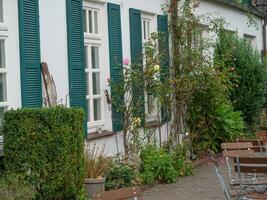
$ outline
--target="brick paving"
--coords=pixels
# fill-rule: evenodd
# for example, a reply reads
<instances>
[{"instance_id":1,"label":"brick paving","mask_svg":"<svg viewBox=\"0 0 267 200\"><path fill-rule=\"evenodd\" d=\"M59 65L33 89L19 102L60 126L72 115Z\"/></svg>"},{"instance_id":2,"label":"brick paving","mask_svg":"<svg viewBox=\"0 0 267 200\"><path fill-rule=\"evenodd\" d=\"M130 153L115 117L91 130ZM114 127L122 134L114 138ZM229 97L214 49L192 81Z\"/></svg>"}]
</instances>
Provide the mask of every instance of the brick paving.
<instances>
[{"instance_id":1,"label":"brick paving","mask_svg":"<svg viewBox=\"0 0 267 200\"><path fill-rule=\"evenodd\" d=\"M177 183L173 184L163 185L159 185L148 190L142 194L142 200L225 200L225 198L213 169L210 167L205 165L195 170L194 176L179 178ZM227 183L228 179L227 178L227 173L226 166L222 166L221 169Z\"/></svg>"}]
</instances>

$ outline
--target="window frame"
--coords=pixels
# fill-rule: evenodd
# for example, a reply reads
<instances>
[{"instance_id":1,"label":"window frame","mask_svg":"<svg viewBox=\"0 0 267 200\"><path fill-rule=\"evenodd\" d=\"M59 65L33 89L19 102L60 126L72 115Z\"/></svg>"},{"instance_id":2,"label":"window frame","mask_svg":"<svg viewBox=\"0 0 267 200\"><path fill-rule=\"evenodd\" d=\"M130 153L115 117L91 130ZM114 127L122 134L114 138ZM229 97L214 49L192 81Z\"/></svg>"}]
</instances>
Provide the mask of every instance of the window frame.
<instances>
[{"instance_id":1,"label":"window frame","mask_svg":"<svg viewBox=\"0 0 267 200\"><path fill-rule=\"evenodd\" d=\"M141 15L142 36L142 46L144 46L147 41L151 38L151 35L153 32L157 32L157 23L156 16L157 15L144 12L142 12ZM146 90L144 92L145 108L146 118L146 122L156 121L160 119L160 107L157 99L154 99L153 101L154 111L151 113L149 113L149 96ZM146 35L144 32L144 21L146 22L145 26L147 29L147 22L149 22L150 29L149 27L149 33L146 32ZM144 68L146 64L146 63L145 59L144 57L143 62ZM147 38L148 34L150 34L149 38ZM144 47L143 49L143 54L144 52ZM147 37L144 37L145 36Z\"/></svg>"},{"instance_id":2,"label":"window frame","mask_svg":"<svg viewBox=\"0 0 267 200\"><path fill-rule=\"evenodd\" d=\"M250 43L251 47L254 47L252 48L257 49L257 37L254 35L244 33L243 38L244 36L244 39Z\"/></svg>"},{"instance_id":3,"label":"window frame","mask_svg":"<svg viewBox=\"0 0 267 200\"><path fill-rule=\"evenodd\" d=\"M97 11L98 13L97 18L98 16L98 34L88 32L84 31L84 47L87 48L87 56L85 53L87 63L84 64L88 65L85 67L86 83L86 104L89 105L87 108L88 113L87 114L88 118L87 123L88 130L92 131L93 130L95 131L100 128L101 129L105 126L105 122L104 91L104 87L103 83L104 79L103 69L104 63L102 59L103 55L102 53L103 51L104 41L102 24L103 6L95 3L84 1L83 10L87 10L87 15L89 14L89 10ZM99 69L92 69L92 59L91 48L94 47L99 47ZM99 87L100 85L100 94L93 95L93 73L100 73ZM93 100L95 99L100 99L100 111L101 119L94 122L94 109ZM87 30L89 30L89 24L87 24ZM88 19L88 17L85 18Z\"/></svg>"},{"instance_id":4,"label":"window frame","mask_svg":"<svg viewBox=\"0 0 267 200\"><path fill-rule=\"evenodd\" d=\"M7 10L6 4L6 0L2 0L3 16L3 22L0 22L0 40L3 40L4 42L4 56L5 60L4 65L6 65L2 68L0 68L0 74L4 74L5 78L5 93L6 97L4 98L7 100L0 102L0 109L4 109L3 113L9 109L8 92L8 72L9 64L8 60L9 56L9 40L8 42L9 36L9 31L7 26L5 10ZM0 115L0 126L2 126L2 118Z\"/></svg>"},{"instance_id":5,"label":"window frame","mask_svg":"<svg viewBox=\"0 0 267 200\"><path fill-rule=\"evenodd\" d=\"M101 40L102 38L101 33L103 32L102 29L102 25L101 27L102 21L101 14L103 11L103 10L100 5L91 3L89 4L86 2L84 2L83 11L83 16L84 14L84 9L85 11L85 17L83 18L85 27L84 28L84 34L85 38L89 38L91 39L93 38ZM98 30L98 33L95 33L95 27L96 27L94 23L92 23L92 33L90 33L89 12L90 11L92 11L94 18L93 16L92 22L94 22L95 16L95 12L99 13L97 15Z\"/></svg>"}]
</instances>

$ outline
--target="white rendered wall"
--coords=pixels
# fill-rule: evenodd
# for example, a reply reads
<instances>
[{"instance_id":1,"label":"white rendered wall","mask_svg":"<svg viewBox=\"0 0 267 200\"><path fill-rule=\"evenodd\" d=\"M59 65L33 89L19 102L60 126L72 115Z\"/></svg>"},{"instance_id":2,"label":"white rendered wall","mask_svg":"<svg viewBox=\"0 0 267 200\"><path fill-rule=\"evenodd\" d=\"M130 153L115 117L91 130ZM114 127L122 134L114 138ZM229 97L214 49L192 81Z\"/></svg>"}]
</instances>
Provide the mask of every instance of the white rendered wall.
<instances>
[{"instance_id":1,"label":"white rendered wall","mask_svg":"<svg viewBox=\"0 0 267 200\"><path fill-rule=\"evenodd\" d=\"M6 57L7 77L7 95L8 107L9 109L13 108L15 109L21 107L21 92L20 69L20 65L19 38L19 33L18 14L18 1L16 0L5 0L3 1L4 5L4 13L6 24L3 26L6 26L7 30L5 31L1 31L1 35L5 35L7 32L6 49Z\"/></svg>"},{"instance_id":2,"label":"white rendered wall","mask_svg":"<svg viewBox=\"0 0 267 200\"><path fill-rule=\"evenodd\" d=\"M66 14L66 9L65 0L40 0L40 23L41 45L41 58L43 62L47 62L49 67L50 72L53 76L56 84L58 95L58 99L64 99L63 103L65 103L65 97L69 93L68 70L67 39ZM103 43L101 62L104 69L103 72L102 83L102 94L104 98L104 89L109 89L107 79L110 78L109 61L109 50L107 14L107 3L112 3L119 4L121 7L122 39L123 51L123 58L128 58L129 60L131 56L130 49L130 38L129 15L129 8L135 8L147 13L150 13L153 18L153 23L157 26L156 17L163 14L162 7L166 0L100 0L102 1L96 0L92 2L97 2L101 5L103 12L101 16ZM247 25L248 19L246 13L223 4L217 3L212 0L200 0L200 6L196 11L197 14L202 14L213 13L214 17L222 16L230 24L226 29L237 31L238 35L242 37L245 34L256 36L258 50L262 50L262 30L261 19L257 18L258 30ZM89 144L91 146L95 144L100 146L105 145L106 154L110 156L115 155L118 153L123 153L123 143L122 134L120 131L117 135L117 141L114 135L104 138L91 141ZM105 100L104 101L104 130L112 131L112 124L111 113ZM161 133L163 141L167 139L166 125L161 128ZM93 128L88 130L90 132L94 132L97 130ZM20 101L20 98L14 98L14 101ZM14 102L14 105L20 105L18 102ZM11 0L15 5L16 0ZM20 91L16 92L20 97ZM159 134L157 130L157 135Z\"/></svg>"},{"instance_id":3,"label":"white rendered wall","mask_svg":"<svg viewBox=\"0 0 267 200\"><path fill-rule=\"evenodd\" d=\"M257 25L257 29L253 26L248 26L248 15L246 12L221 3L217 2L213 0L201 0L200 2L200 6L197 8L195 13L199 15L202 15L216 17L223 17L227 24L225 29L237 32L238 36L243 37L244 37L244 33L245 34L253 36L256 36L256 43L257 49L261 51L263 47L263 42L262 44L263 39L262 32L262 22L261 18L257 17L254 18L255 21Z\"/></svg>"},{"instance_id":4,"label":"white rendered wall","mask_svg":"<svg viewBox=\"0 0 267 200\"><path fill-rule=\"evenodd\" d=\"M122 45L123 47L123 58L131 59L130 44L130 37L129 14L129 9L132 8L138 9L142 11L150 14L153 18L152 23L154 27L153 29L157 30L157 15L163 15L163 12L161 8L165 1L163 0L129 0L108 0L103 5L104 14L103 15L102 22L104 25L104 42L107 48L105 52L106 56L103 57L105 64L106 62L105 68L106 66L104 75L107 77L103 79L105 82L103 83L104 89L108 89L110 94L110 88L109 88L106 80L110 77L109 62L109 49L108 40L107 7L107 3L112 3L117 4L121 6ZM113 156L119 153L119 154L124 153L122 132L118 132L116 136L114 135L105 138L94 140L89 142L89 146L96 144L97 146L101 146L105 145L105 151L108 156ZM111 131L112 127L111 110L110 112L106 103L105 104L104 108L105 110L105 129ZM162 130L162 139L166 138L165 125L161 128ZM89 132L95 132L94 128L93 130L89 130Z\"/></svg>"},{"instance_id":5,"label":"white rendered wall","mask_svg":"<svg viewBox=\"0 0 267 200\"><path fill-rule=\"evenodd\" d=\"M53 77L56 85L58 100L62 100L61 103L65 105L66 95L69 101L69 91L68 66L67 43L66 6L66 0L39 0L40 26L40 34L41 62L47 62L50 73Z\"/></svg>"},{"instance_id":6,"label":"white rendered wall","mask_svg":"<svg viewBox=\"0 0 267 200\"><path fill-rule=\"evenodd\" d=\"M240 37L243 37L245 33L252 36L256 36L256 41L257 47L260 51L262 48L262 23L261 19L257 17L255 18L258 28L253 27L249 27L247 24L248 20L247 13L240 10L235 9L231 7L214 1L202 0L199 7L196 10L196 14L200 15L209 13L214 17L223 17L228 24L226 28L229 30L236 31ZM131 58L130 49L130 39L129 16L129 8L135 8L150 13L154 13L156 18L156 14L163 14L161 7L165 0L134 0L109 0L109 2L121 5L122 30L123 58ZM111 136L106 138L99 139L89 142L90 146L94 144L102 146L105 145L106 154L110 156L115 155L118 153L123 153L123 143L122 134L121 132L117 134L117 141L115 136ZM162 141L166 141L167 137L167 128L165 124L161 129ZM111 119L108 117L106 117L106 122L111 123ZM159 132L157 129L156 136L157 134L156 140L158 141ZM107 70L109 71L109 67ZM111 127L110 123L109 127Z\"/></svg>"}]
</instances>

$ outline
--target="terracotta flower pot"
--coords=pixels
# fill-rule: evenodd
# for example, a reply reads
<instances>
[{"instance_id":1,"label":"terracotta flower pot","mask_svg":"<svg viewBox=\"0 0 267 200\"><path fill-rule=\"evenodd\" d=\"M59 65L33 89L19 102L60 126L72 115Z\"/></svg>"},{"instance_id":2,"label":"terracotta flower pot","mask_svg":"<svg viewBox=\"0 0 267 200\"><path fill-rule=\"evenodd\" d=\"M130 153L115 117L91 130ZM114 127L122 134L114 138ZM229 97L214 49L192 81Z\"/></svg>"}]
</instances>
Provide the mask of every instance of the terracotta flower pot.
<instances>
[{"instance_id":1,"label":"terracotta flower pot","mask_svg":"<svg viewBox=\"0 0 267 200\"><path fill-rule=\"evenodd\" d=\"M86 197L88 198L92 198L94 194L99 193L100 193L104 192L105 188L105 178L100 178L94 179L90 178L86 178L84 182L86 193Z\"/></svg>"}]
</instances>

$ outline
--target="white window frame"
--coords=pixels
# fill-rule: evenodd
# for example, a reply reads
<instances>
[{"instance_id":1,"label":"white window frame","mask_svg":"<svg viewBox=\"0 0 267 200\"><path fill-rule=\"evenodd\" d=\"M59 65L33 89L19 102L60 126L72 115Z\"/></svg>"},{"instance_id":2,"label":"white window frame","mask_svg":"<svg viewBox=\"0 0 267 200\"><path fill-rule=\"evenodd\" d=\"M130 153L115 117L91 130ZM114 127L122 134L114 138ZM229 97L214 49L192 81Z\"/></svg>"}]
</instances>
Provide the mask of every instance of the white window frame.
<instances>
[{"instance_id":1,"label":"white window frame","mask_svg":"<svg viewBox=\"0 0 267 200\"><path fill-rule=\"evenodd\" d=\"M7 22L6 11L7 13L7 4L6 0L2 0L3 15L3 22L0 22L0 30L3 31L8 31Z\"/></svg>"},{"instance_id":2,"label":"white window frame","mask_svg":"<svg viewBox=\"0 0 267 200\"><path fill-rule=\"evenodd\" d=\"M102 24L101 13L102 15L103 10L101 6L101 5L96 4L92 3L84 2L83 10L86 10L85 16L86 22L85 21L86 26L84 32L85 39L86 38L93 39L102 40L102 36L101 33L103 32L101 24ZM95 16L95 12L99 13L97 15L98 31L99 32L95 33L95 25L93 22L92 26L92 33L89 32L89 11L92 11L94 18L93 16L93 20L94 22ZM83 13L84 15L84 12Z\"/></svg>"},{"instance_id":3,"label":"white window frame","mask_svg":"<svg viewBox=\"0 0 267 200\"><path fill-rule=\"evenodd\" d=\"M143 12L145 13L141 13L141 17L142 33L142 44L144 45L151 37L151 35L152 33L157 31L157 27L156 22L157 24L156 17L154 14L150 14ZM157 119L161 117L158 116L159 111L159 107L157 99L154 99L153 101L154 111L151 113L149 113L148 103L148 95L146 91L144 91L145 99L145 103L146 121L149 122L159 120ZM146 35L144 32L144 21L146 24L145 26L147 30L148 21L149 23L150 28L148 28L149 30L149 32L146 31ZM144 67L146 64L146 62L144 58ZM143 49L144 51L144 48Z\"/></svg>"},{"instance_id":4,"label":"white window frame","mask_svg":"<svg viewBox=\"0 0 267 200\"><path fill-rule=\"evenodd\" d=\"M9 47L9 30L7 24L7 19L6 15L7 11L7 2L6 0L2 0L3 16L3 22L0 22L0 40L4 40L4 44L5 62L5 66L4 68L0 68L0 74L5 74L5 81L6 97L6 101L2 102L0 102L0 108L4 108L4 112L9 109L8 96L8 80L7 80L8 78L7 73L8 75L9 61L9 57L10 59L9 52L10 48ZM0 121L0 124L2 124L2 121Z\"/></svg>"},{"instance_id":5,"label":"white window frame","mask_svg":"<svg viewBox=\"0 0 267 200\"><path fill-rule=\"evenodd\" d=\"M88 120L87 125L89 132L93 131L94 132L98 130L98 129L102 129L105 125L105 111L104 102L105 98L104 93L104 88L103 84L104 80L103 70L104 64L102 57L103 59L103 41L104 43L103 36L102 20L103 10L103 6L100 4L95 3L86 1L84 1L84 4L83 9L87 10L86 12L87 18L88 20L88 16L89 10L96 11L98 12L98 32L97 34L93 33L89 33L89 24L86 25L87 29L88 30L84 32L84 44L87 49L88 57L87 56L88 62L88 67L85 71L87 77L86 81L90 80L89 81L88 86L89 91L86 91L86 102L88 106L88 102L90 99L90 103L88 108L88 116L90 116L90 122L88 117ZM92 65L91 52L91 46L95 46L99 47L99 69L92 69ZM93 72L99 72L100 74L100 94L98 95L93 95L93 83L92 76ZM98 99L96 98L100 99L101 113L100 111L101 119L102 120L94 121L93 122L94 117L93 106L93 99Z\"/></svg>"},{"instance_id":6,"label":"white window frame","mask_svg":"<svg viewBox=\"0 0 267 200\"><path fill-rule=\"evenodd\" d=\"M255 50L257 47L257 37L254 35L246 34L245 32L244 37L244 39L248 41Z\"/></svg>"}]
</instances>

